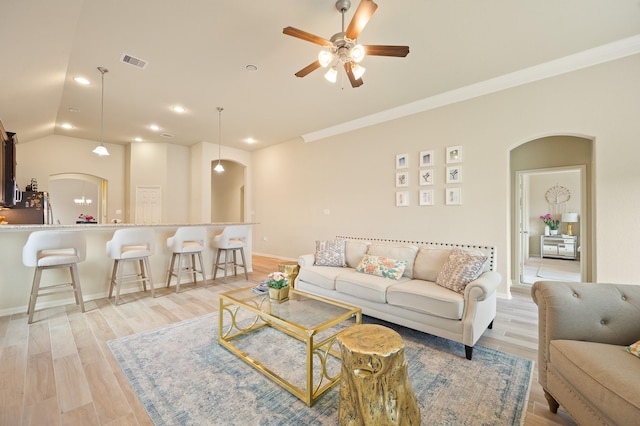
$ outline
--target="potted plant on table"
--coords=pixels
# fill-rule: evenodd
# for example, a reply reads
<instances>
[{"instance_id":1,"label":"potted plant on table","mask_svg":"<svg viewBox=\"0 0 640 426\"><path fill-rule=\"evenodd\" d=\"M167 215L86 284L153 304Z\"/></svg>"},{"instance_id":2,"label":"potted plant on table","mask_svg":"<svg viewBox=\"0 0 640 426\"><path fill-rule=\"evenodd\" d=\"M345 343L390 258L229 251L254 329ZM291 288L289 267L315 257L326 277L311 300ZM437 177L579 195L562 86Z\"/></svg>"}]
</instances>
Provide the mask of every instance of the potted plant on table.
<instances>
[{"instance_id":1,"label":"potted plant on table","mask_svg":"<svg viewBox=\"0 0 640 426\"><path fill-rule=\"evenodd\" d=\"M289 291L288 275L283 272L273 272L268 275L267 286L269 287L269 291L270 299L274 301L280 302L284 301L288 299Z\"/></svg>"},{"instance_id":2,"label":"potted plant on table","mask_svg":"<svg viewBox=\"0 0 640 426\"><path fill-rule=\"evenodd\" d=\"M544 222L546 227L549 227L548 228L550 232L547 232L547 230L545 227L545 235L557 235L560 221L552 219L552 217L548 212L546 215L540 216L540 219Z\"/></svg>"}]
</instances>

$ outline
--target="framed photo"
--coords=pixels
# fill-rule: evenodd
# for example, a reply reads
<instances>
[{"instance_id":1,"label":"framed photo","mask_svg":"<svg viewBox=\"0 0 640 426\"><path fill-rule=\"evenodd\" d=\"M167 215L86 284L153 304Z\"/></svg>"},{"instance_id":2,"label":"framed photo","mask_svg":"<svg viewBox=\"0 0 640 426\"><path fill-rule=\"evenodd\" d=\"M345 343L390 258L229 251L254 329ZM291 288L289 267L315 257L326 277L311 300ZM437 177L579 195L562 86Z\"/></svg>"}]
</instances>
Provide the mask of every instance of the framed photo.
<instances>
[{"instance_id":1,"label":"framed photo","mask_svg":"<svg viewBox=\"0 0 640 426\"><path fill-rule=\"evenodd\" d=\"M463 166L460 165L456 166L448 166L446 169L446 183L461 183L462 181L462 167Z\"/></svg>"},{"instance_id":2,"label":"framed photo","mask_svg":"<svg viewBox=\"0 0 640 426\"><path fill-rule=\"evenodd\" d=\"M434 162L434 152L433 150L429 150L427 151L421 151L420 154L420 167L428 167L433 166Z\"/></svg>"},{"instance_id":3,"label":"framed photo","mask_svg":"<svg viewBox=\"0 0 640 426\"><path fill-rule=\"evenodd\" d=\"M447 205L461 205L462 203L462 193L461 188L457 187L458 188L446 188L445 199L446 206Z\"/></svg>"},{"instance_id":4,"label":"framed photo","mask_svg":"<svg viewBox=\"0 0 640 426\"><path fill-rule=\"evenodd\" d=\"M452 146L446 148L446 162L447 164L456 163L461 163L462 161L462 147L460 146Z\"/></svg>"},{"instance_id":5,"label":"framed photo","mask_svg":"<svg viewBox=\"0 0 640 426\"><path fill-rule=\"evenodd\" d=\"M428 206L433 205L433 190L431 189L429 190L420 190L419 193L419 205L424 206Z\"/></svg>"},{"instance_id":6,"label":"framed photo","mask_svg":"<svg viewBox=\"0 0 640 426\"><path fill-rule=\"evenodd\" d=\"M406 154L400 154L396 155L396 169L401 169L410 167L409 166L409 154L405 153Z\"/></svg>"},{"instance_id":7,"label":"framed photo","mask_svg":"<svg viewBox=\"0 0 640 426\"><path fill-rule=\"evenodd\" d=\"M409 185L409 176L408 172L399 172L397 173L396 174L396 182L395 186L398 187L405 187Z\"/></svg>"},{"instance_id":8,"label":"framed photo","mask_svg":"<svg viewBox=\"0 0 640 426\"><path fill-rule=\"evenodd\" d=\"M434 179L434 173L432 168L428 168L430 169L423 169L419 170L419 181L421 186L426 185L433 185Z\"/></svg>"},{"instance_id":9,"label":"framed photo","mask_svg":"<svg viewBox=\"0 0 640 426\"><path fill-rule=\"evenodd\" d=\"M407 191L397 191L396 194L396 206L399 207L405 207L409 205L409 192Z\"/></svg>"}]
</instances>

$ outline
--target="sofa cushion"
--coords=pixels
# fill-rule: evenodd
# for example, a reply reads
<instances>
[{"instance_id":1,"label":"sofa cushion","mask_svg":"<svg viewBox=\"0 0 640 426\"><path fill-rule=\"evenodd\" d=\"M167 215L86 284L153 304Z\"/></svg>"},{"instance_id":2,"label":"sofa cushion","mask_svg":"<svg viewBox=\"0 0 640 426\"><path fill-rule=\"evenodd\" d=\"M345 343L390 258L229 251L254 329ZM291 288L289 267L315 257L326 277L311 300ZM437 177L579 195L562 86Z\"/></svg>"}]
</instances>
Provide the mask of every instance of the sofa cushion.
<instances>
[{"instance_id":1,"label":"sofa cushion","mask_svg":"<svg viewBox=\"0 0 640 426\"><path fill-rule=\"evenodd\" d=\"M375 256L367 254L362 260L356 269L357 272L375 275L396 280L402 277L404 271L407 265L407 261L392 259L380 256Z\"/></svg>"},{"instance_id":2,"label":"sofa cushion","mask_svg":"<svg viewBox=\"0 0 640 426\"><path fill-rule=\"evenodd\" d=\"M331 290L335 290L335 281L337 276L342 275L357 274L353 269L340 267L331 267L310 265L312 266L306 266L300 269L296 280L305 282L323 288Z\"/></svg>"},{"instance_id":3,"label":"sofa cushion","mask_svg":"<svg viewBox=\"0 0 640 426\"><path fill-rule=\"evenodd\" d=\"M479 277L488 258L481 253L477 252L466 251L458 248L453 248L450 253L447 261L438 275L435 283L439 285L462 294L466 288L467 284Z\"/></svg>"},{"instance_id":4,"label":"sofa cushion","mask_svg":"<svg viewBox=\"0 0 640 426\"><path fill-rule=\"evenodd\" d=\"M406 245L400 246L396 245L372 244L368 247L367 254L376 256L380 256L393 259L403 260L407 262L403 275L408 278L413 278L413 271L415 258L419 247L411 245Z\"/></svg>"},{"instance_id":5,"label":"sofa cushion","mask_svg":"<svg viewBox=\"0 0 640 426\"><path fill-rule=\"evenodd\" d=\"M320 240L316 242L315 265L322 266L331 266L342 267L346 266L345 259L345 240L336 240L330 241Z\"/></svg>"},{"instance_id":6,"label":"sofa cushion","mask_svg":"<svg viewBox=\"0 0 640 426\"><path fill-rule=\"evenodd\" d=\"M387 290L387 303L390 305L400 306L415 311L449 319L458 320L462 318L464 307L464 296L458 293L440 286L432 282L420 280L410 280L391 285Z\"/></svg>"},{"instance_id":7,"label":"sofa cushion","mask_svg":"<svg viewBox=\"0 0 640 426\"><path fill-rule=\"evenodd\" d=\"M549 352L551 372L560 377L574 389L591 405L606 413L609 418L616 424L637 424L640 405L640 363L626 352L623 346L581 341L563 340L554 340L550 342Z\"/></svg>"},{"instance_id":8,"label":"sofa cushion","mask_svg":"<svg viewBox=\"0 0 640 426\"><path fill-rule=\"evenodd\" d=\"M405 277L401 277L398 281L392 280L378 276L355 272L347 275L343 274L336 277L335 288L338 292L350 295L362 299L380 303L386 303L386 293L388 288L392 285L399 282L408 281L409 279Z\"/></svg>"},{"instance_id":9,"label":"sofa cushion","mask_svg":"<svg viewBox=\"0 0 640 426\"><path fill-rule=\"evenodd\" d=\"M437 249L420 247L415 259L413 276L414 278L428 281L435 282L439 273L446 262L451 251L451 249Z\"/></svg>"},{"instance_id":10,"label":"sofa cushion","mask_svg":"<svg viewBox=\"0 0 640 426\"><path fill-rule=\"evenodd\" d=\"M359 264L362 259L367 253L368 246L371 244L367 241L349 240L345 240L345 255L346 265L351 268L356 268Z\"/></svg>"}]
</instances>

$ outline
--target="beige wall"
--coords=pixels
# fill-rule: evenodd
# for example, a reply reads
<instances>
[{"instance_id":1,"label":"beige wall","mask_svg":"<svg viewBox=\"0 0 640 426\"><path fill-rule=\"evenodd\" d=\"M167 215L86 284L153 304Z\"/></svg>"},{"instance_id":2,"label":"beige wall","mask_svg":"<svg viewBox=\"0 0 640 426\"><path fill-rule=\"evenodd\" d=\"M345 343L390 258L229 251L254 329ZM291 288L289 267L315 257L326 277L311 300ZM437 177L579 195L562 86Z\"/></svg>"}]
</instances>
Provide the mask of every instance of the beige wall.
<instances>
[{"instance_id":1,"label":"beige wall","mask_svg":"<svg viewBox=\"0 0 640 426\"><path fill-rule=\"evenodd\" d=\"M124 210L125 205L124 190L125 175L124 171L126 150L124 146L109 144L105 144L111 156L100 157L92 153L92 149L96 146L97 142L89 140L53 135L25 143L18 143L16 150L17 163L16 177L19 187L23 190L33 177L37 178L39 190L48 192L48 180L51 175L63 173L84 173L99 177L107 180L108 186L107 220L123 216L114 214L116 210Z\"/></svg>"},{"instance_id":2,"label":"beige wall","mask_svg":"<svg viewBox=\"0 0 640 426\"><path fill-rule=\"evenodd\" d=\"M314 240L344 235L415 240L488 244L497 246L498 270L505 279L499 291L507 296L511 246L511 210L509 150L529 141L551 135L579 135L594 140L594 234L597 281L640 282L639 275L632 266L640 249L640 227L632 226L640 212L640 169L635 164L640 153L640 97L640 55L574 72L307 144L297 140L258 151L253 154L253 203L257 224L254 228L254 251L289 257L314 251ZM444 206L444 155L446 146L463 146L463 206ZM435 149L435 206L425 207L418 206L417 162L418 152ZM410 207L394 207L395 154L410 153Z\"/></svg>"}]
</instances>

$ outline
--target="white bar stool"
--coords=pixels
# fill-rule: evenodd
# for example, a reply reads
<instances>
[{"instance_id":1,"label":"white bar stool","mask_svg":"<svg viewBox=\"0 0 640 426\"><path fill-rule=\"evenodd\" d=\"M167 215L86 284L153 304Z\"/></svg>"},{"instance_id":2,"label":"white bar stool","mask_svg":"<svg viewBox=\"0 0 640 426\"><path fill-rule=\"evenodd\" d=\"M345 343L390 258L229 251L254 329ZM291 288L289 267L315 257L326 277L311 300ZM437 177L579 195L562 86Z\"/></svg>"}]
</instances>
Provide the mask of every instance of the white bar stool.
<instances>
[{"instance_id":1,"label":"white bar stool","mask_svg":"<svg viewBox=\"0 0 640 426\"><path fill-rule=\"evenodd\" d=\"M237 276L237 267L243 267L246 280L249 280L248 276L244 252L244 248L246 244L248 233L248 226L226 226L222 233L215 236L213 242L213 246L217 251L216 260L213 266L213 279L216 279L218 269L224 269L224 275L223 282L226 282L228 268L233 266L234 276ZM242 262L240 265L237 261L237 251L240 251ZM220 264L220 257L224 251L224 261Z\"/></svg>"},{"instance_id":2,"label":"white bar stool","mask_svg":"<svg viewBox=\"0 0 640 426\"><path fill-rule=\"evenodd\" d=\"M112 272L108 298L112 297L113 288L116 287L115 302L116 306L119 300L120 290L123 284L127 282L142 282L144 291L148 290L146 284L149 283L152 297L155 297L155 292L149 264L149 257L153 255L155 251L155 238L154 231L150 228L124 228L115 231L111 240L106 243L106 248L107 256L114 260L113 270ZM139 264L139 272L128 274L123 273L124 262L132 261Z\"/></svg>"},{"instance_id":3,"label":"white bar stool","mask_svg":"<svg viewBox=\"0 0 640 426\"><path fill-rule=\"evenodd\" d=\"M86 242L84 232L72 231L35 231L30 234L23 249L23 264L28 267L36 267L27 312L29 316L28 323L32 324L37 297L63 291L69 291L66 287L70 286L74 293L76 304L80 306L81 312L85 311L77 267L77 263L84 261L86 257ZM69 268L71 279L70 283L53 284L42 287L40 285L43 270L54 268Z\"/></svg>"},{"instance_id":4,"label":"white bar stool","mask_svg":"<svg viewBox=\"0 0 640 426\"><path fill-rule=\"evenodd\" d=\"M167 283L168 288L170 285L172 276L176 276L176 293L180 290L181 276L182 272L192 273L192 282L197 285L197 273L201 274L204 286L206 283L206 278L204 270L203 254L207 237L207 228L194 226L192 227L182 227L178 228L173 236L168 238L166 244L168 248L172 251L172 256L168 272ZM183 255L190 259L190 265L184 266L182 261ZM196 255L200 265L198 270L196 263ZM175 264L177 258L177 268Z\"/></svg>"}]
</instances>

